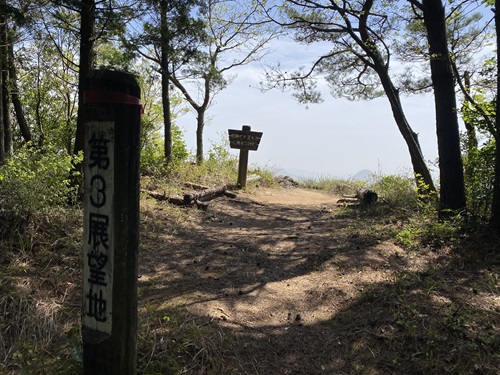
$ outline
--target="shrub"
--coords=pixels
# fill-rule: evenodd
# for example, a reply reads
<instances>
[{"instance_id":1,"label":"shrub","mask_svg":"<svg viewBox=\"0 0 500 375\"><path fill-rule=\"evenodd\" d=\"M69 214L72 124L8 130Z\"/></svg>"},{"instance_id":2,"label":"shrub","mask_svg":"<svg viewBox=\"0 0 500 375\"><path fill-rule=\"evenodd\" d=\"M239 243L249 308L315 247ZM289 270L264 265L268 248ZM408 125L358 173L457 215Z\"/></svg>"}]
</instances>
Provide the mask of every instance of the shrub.
<instances>
[{"instance_id":1,"label":"shrub","mask_svg":"<svg viewBox=\"0 0 500 375\"><path fill-rule=\"evenodd\" d=\"M490 214L493 197L494 172L495 156L495 142L493 140L480 148L473 148L463 156L465 173L465 185L468 211L470 211L473 216L488 219Z\"/></svg>"},{"instance_id":2,"label":"shrub","mask_svg":"<svg viewBox=\"0 0 500 375\"><path fill-rule=\"evenodd\" d=\"M146 175L150 175L161 174L164 170L165 165L164 146L164 140L162 136L159 132L151 132L153 133L143 134L141 140L142 144L141 149L140 164L141 174ZM189 154L186 144L183 138L183 133L175 124L172 128L172 165L168 168L177 167L188 160Z\"/></svg>"},{"instance_id":3,"label":"shrub","mask_svg":"<svg viewBox=\"0 0 500 375\"><path fill-rule=\"evenodd\" d=\"M370 189L376 191L379 196L379 199L383 199L391 208L398 210L417 210L419 203L418 196L414 177L402 175L376 175L373 183L370 187Z\"/></svg>"},{"instance_id":4,"label":"shrub","mask_svg":"<svg viewBox=\"0 0 500 375\"><path fill-rule=\"evenodd\" d=\"M81 155L77 157L68 154L64 151L59 151L49 146L42 150L27 146L16 152L16 155L0 168L0 213L9 212L21 217L37 212L47 211L56 206L64 205L70 200L76 200L78 189L71 183L75 178L79 177L79 173L73 171L73 163L81 159Z\"/></svg>"}]
</instances>

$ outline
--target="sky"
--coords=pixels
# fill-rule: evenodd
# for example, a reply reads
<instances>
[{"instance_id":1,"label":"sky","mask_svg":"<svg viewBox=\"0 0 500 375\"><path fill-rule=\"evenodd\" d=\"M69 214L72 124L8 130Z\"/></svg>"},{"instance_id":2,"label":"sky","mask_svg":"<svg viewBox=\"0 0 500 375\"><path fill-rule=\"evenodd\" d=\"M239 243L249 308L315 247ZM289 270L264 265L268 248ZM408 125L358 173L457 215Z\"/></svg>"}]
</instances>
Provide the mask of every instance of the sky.
<instances>
[{"instance_id":1,"label":"sky","mask_svg":"<svg viewBox=\"0 0 500 375\"><path fill-rule=\"evenodd\" d=\"M264 167L280 173L311 178L349 178L365 168L375 173L388 174L411 173L411 164L408 150L393 118L387 98L383 97L370 101L351 101L333 98L324 84L324 101L319 104L301 105L289 93L273 90L262 93L257 87L263 73L262 63L254 63L232 71L238 76L226 89L217 94L212 105L207 112L207 124L204 131L205 153L209 150L212 143L220 144L223 139L228 139L227 129L240 129L244 125L250 125L253 131L264 132L258 151L249 151L249 166ZM402 97L405 111L411 126L418 133L425 159L431 161L431 170L437 157L437 144L435 128L434 102L432 94ZM266 61L288 61L295 66L308 65L319 52L319 47L306 49L302 46L297 47L286 40L273 45L274 52L266 57ZM185 139L190 150L195 153L195 113L189 113L177 119L177 123L185 133ZM231 154L238 156L240 150L232 149Z\"/></svg>"}]
</instances>

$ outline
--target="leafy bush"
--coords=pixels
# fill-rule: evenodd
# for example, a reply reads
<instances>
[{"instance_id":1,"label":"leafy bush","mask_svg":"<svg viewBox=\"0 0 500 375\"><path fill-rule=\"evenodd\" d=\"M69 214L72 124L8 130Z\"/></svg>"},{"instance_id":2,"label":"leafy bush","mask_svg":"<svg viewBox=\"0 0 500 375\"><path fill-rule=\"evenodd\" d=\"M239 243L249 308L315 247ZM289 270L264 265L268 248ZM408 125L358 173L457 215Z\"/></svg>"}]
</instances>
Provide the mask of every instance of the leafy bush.
<instances>
[{"instance_id":1,"label":"leafy bush","mask_svg":"<svg viewBox=\"0 0 500 375\"><path fill-rule=\"evenodd\" d=\"M409 250L416 250L425 246L438 247L445 243L449 243L455 240L458 233L461 227L461 221L459 217L455 220L438 220L437 217L426 221L423 216L415 216L398 232L395 235L395 239L400 245Z\"/></svg>"},{"instance_id":2,"label":"leafy bush","mask_svg":"<svg viewBox=\"0 0 500 375\"><path fill-rule=\"evenodd\" d=\"M72 199L76 199L78 191L70 182L79 176L78 172L73 172L73 162L77 162L76 158L81 160L81 155L77 158L62 151L58 151L50 147L40 150L27 146L16 152L15 156L8 160L6 164L0 167L0 213L9 212L22 217L37 212L44 212L56 206L63 205Z\"/></svg>"},{"instance_id":3,"label":"leafy bush","mask_svg":"<svg viewBox=\"0 0 500 375\"><path fill-rule=\"evenodd\" d=\"M249 170L249 174L254 174L260 176L261 178L258 183L259 186L272 186L275 182L275 173L270 169L266 167L251 166Z\"/></svg>"},{"instance_id":4,"label":"leafy bush","mask_svg":"<svg viewBox=\"0 0 500 375\"><path fill-rule=\"evenodd\" d=\"M212 170L233 171L236 166L237 168L237 158L229 152L229 141L223 137L219 143L214 143L208 153L208 157L206 161L207 167Z\"/></svg>"},{"instance_id":5,"label":"leafy bush","mask_svg":"<svg viewBox=\"0 0 500 375\"><path fill-rule=\"evenodd\" d=\"M213 143L210 150L209 150L207 159L203 164L203 168L205 169L205 173L210 176L215 177L219 183L223 183L236 182L236 178L238 169L238 158L229 151L229 142L225 135L222 135L219 143Z\"/></svg>"},{"instance_id":6,"label":"leafy bush","mask_svg":"<svg viewBox=\"0 0 500 375\"><path fill-rule=\"evenodd\" d=\"M140 166L141 174L146 175L162 174L165 166L164 145L164 140L162 136L159 132L153 132L147 135L143 134L141 141L142 141ZM186 144L183 138L183 133L177 126L173 126L172 131L172 166L175 167L180 165L188 159L189 155Z\"/></svg>"},{"instance_id":7,"label":"leafy bush","mask_svg":"<svg viewBox=\"0 0 500 375\"><path fill-rule=\"evenodd\" d=\"M376 191L379 196L379 199L383 199L391 208L404 211L409 210L417 210L419 203L415 180L413 176L397 175L376 175L374 183L370 187L370 189Z\"/></svg>"},{"instance_id":8,"label":"leafy bush","mask_svg":"<svg viewBox=\"0 0 500 375\"><path fill-rule=\"evenodd\" d=\"M494 173L495 155L495 143L493 139L481 148L473 148L463 157L465 173L465 185L468 211L474 216L488 219L490 213L493 196Z\"/></svg>"}]
</instances>

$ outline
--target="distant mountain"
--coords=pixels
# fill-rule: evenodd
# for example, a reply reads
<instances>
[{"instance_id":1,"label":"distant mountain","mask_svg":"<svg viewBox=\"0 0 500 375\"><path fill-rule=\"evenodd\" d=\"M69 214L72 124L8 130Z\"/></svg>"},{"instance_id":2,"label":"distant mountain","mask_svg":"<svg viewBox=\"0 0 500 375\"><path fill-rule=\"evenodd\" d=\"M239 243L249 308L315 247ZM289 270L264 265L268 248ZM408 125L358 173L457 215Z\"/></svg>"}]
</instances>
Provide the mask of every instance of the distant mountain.
<instances>
[{"instance_id":1,"label":"distant mountain","mask_svg":"<svg viewBox=\"0 0 500 375\"><path fill-rule=\"evenodd\" d=\"M348 179L355 181L372 181L373 179L373 172L367 169L363 169L350 178Z\"/></svg>"},{"instance_id":2,"label":"distant mountain","mask_svg":"<svg viewBox=\"0 0 500 375\"><path fill-rule=\"evenodd\" d=\"M275 171L276 175L287 176L291 177L295 180L300 180L312 178L315 178L315 176L312 172L304 170L297 169L291 168L292 169L284 168L279 168Z\"/></svg>"},{"instance_id":3,"label":"distant mountain","mask_svg":"<svg viewBox=\"0 0 500 375\"><path fill-rule=\"evenodd\" d=\"M310 179L317 180L321 178L339 179L339 177L327 175L328 174L322 174L317 172L313 172L305 170L290 168L291 169L285 168L279 168L274 172L278 175L288 176L296 180L303 180Z\"/></svg>"},{"instance_id":4,"label":"distant mountain","mask_svg":"<svg viewBox=\"0 0 500 375\"><path fill-rule=\"evenodd\" d=\"M292 168L278 168L274 171L277 176L288 176L297 181L310 179L314 180L325 179L352 180L350 181L366 181L371 182L373 179L373 172L367 169L364 169L358 172L354 175L349 177L341 177L329 175L328 174Z\"/></svg>"}]
</instances>

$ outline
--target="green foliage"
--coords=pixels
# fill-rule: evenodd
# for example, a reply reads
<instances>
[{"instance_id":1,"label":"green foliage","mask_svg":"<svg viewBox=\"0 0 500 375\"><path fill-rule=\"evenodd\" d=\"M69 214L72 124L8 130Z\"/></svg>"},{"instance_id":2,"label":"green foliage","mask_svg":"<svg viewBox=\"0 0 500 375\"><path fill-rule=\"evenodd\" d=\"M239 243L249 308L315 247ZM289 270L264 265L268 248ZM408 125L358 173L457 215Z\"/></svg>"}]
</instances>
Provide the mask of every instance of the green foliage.
<instances>
[{"instance_id":1,"label":"green foliage","mask_svg":"<svg viewBox=\"0 0 500 375\"><path fill-rule=\"evenodd\" d=\"M465 185L468 211L475 217L480 217L484 219L488 219L491 212L491 207L493 196L495 156L496 141L492 140L480 148L473 147L468 153L463 156L464 167L466 171L465 176Z\"/></svg>"},{"instance_id":2,"label":"green foliage","mask_svg":"<svg viewBox=\"0 0 500 375\"><path fill-rule=\"evenodd\" d=\"M49 139L52 146L71 152L76 126L78 94L75 86L79 76L73 66L78 54L78 38L68 30L58 27L60 23L66 25L77 23L78 17L74 14L60 13L61 21L50 20L56 24L47 25L47 27L54 27L53 35L49 37L39 32L35 33L31 41L26 43L17 51L18 67L18 85L24 108L26 119L30 125L34 143L39 147L45 146Z\"/></svg>"},{"instance_id":3,"label":"green foliage","mask_svg":"<svg viewBox=\"0 0 500 375\"><path fill-rule=\"evenodd\" d=\"M141 101L144 109L144 113L141 117L141 173L145 175L160 174L164 172L165 163L164 146L164 138L161 131L164 126L164 118L163 107L161 102L162 90L159 82L161 81L154 69L147 60L142 59L134 66L141 89ZM172 164L177 165L186 161L189 155L184 139L184 135L182 130L174 124L172 124ZM169 96L170 106L170 114L173 121L181 114L188 110L182 104L182 100L180 94L174 93Z\"/></svg>"},{"instance_id":4,"label":"green foliage","mask_svg":"<svg viewBox=\"0 0 500 375\"><path fill-rule=\"evenodd\" d=\"M151 134L148 138L143 138L142 141L140 159L140 170L142 175L153 175L159 173L163 168L165 163L165 159L163 149L164 142L161 135L157 132Z\"/></svg>"},{"instance_id":5,"label":"green foliage","mask_svg":"<svg viewBox=\"0 0 500 375\"><path fill-rule=\"evenodd\" d=\"M0 167L0 212L10 212L22 217L37 212L45 212L57 206L66 204L69 200L76 199L77 189L71 186L71 179L77 177L76 172L72 172L73 163L82 158L76 158L52 147L46 147L43 151L27 146L16 152L15 156L8 160L6 164Z\"/></svg>"},{"instance_id":6,"label":"green foliage","mask_svg":"<svg viewBox=\"0 0 500 375\"><path fill-rule=\"evenodd\" d=\"M221 142L212 146L208 153L207 160L200 165L196 164L189 157L185 149L180 149L181 158L166 169L162 168L155 169L158 172L151 176L155 181L150 181L151 185L164 186L166 180L168 180L170 185L174 185L178 182L189 182L207 185L213 185L235 183L237 178L238 164L237 158L229 152L227 141L223 140Z\"/></svg>"},{"instance_id":7,"label":"green foliage","mask_svg":"<svg viewBox=\"0 0 500 375\"><path fill-rule=\"evenodd\" d=\"M425 246L438 247L445 243L448 243L454 241L457 233L460 229L462 221L458 216L456 220L447 220L441 221L437 219L437 215L431 218L426 218L424 215L412 217L406 225L399 231L395 235L396 242L408 250L418 250Z\"/></svg>"},{"instance_id":8,"label":"green foliage","mask_svg":"<svg viewBox=\"0 0 500 375\"><path fill-rule=\"evenodd\" d=\"M156 131L151 133L146 137L142 137L141 158L140 165L142 175L150 175L161 174L165 167L164 144L164 140L159 132ZM183 137L183 132L177 126L173 125L172 130L172 164L169 168L175 168L187 161L189 154L186 144Z\"/></svg>"},{"instance_id":9,"label":"green foliage","mask_svg":"<svg viewBox=\"0 0 500 375\"><path fill-rule=\"evenodd\" d=\"M238 160L236 156L230 153L229 148L229 141L223 134L219 143L213 143L211 148L208 153L208 157L205 163L205 168L207 168L207 173L213 175L218 176L223 181L230 181L234 178L231 176L236 176L238 172Z\"/></svg>"},{"instance_id":10,"label":"green foliage","mask_svg":"<svg viewBox=\"0 0 500 375\"><path fill-rule=\"evenodd\" d=\"M226 169L234 167L235 161L236 160L234 156L232 156L229 150L229 141L222 136L220 143L212 144L212 148L208 151L208 157L206 162L209 168L213 169L218 168Z\"/></svg>"},{"instance_id":11,"label":"green foliage","mask_svg":"<svg viewBox=\"0 0 500 375\"><path fill-rule=\"evenodd\" d=\"M108 41L99 43L96 47L96 54L99 58L97 63L100 69L110 69L127 71L131 71L131 65L133 61L133 56L127 51L122 50L114 43Z\"/></svg>"},{"instance_id":12,"label":"green foliage","mask_svg":"<svg viewBox=\"0 0 500 375\"><path fill-rule=\"evenodd\" d=\"M415 177L401 174L399 175L381 175L375 176L375 182L370 187L370 189L376 191L379 196L379 199L383 199L388 206L396 210L403 211L417 211L419 204L419 199L415 183Z\"/></svg>"},{"instance_id":13,"label":"green foliage","mask_svg":"<svg viewBox=\"0 0 500 375\"><path fill-rule=\"evenodd\" d=\"M208 155L205 162L199 167L199 172L202 172L206 176L203 178L209 178L213 179L215 183L222 183L235 182L238 169L238 160L236 156L229 151L229 142L224 135L218 143L213 143L210 150L208 151Z\"/></svg>"},{"instance_id":14,"label":"green foliage","mask_svg":"<svg viewBox=\"0 0 500 375\"><path fill-rule=\"evenodd\" d=\"M444 221L438 219L438 201L436 195L421 195L428 190L423 186L417 188L414 177L402 175L389 175L385 176L376 176L376 180L370 188L378 193L381 207L389 207L392 214L406 223L394 233L395 241L408 250L417 250L427 246L440 246L445 243L449 243L455 240L464 223L464 218L460 216L453 217ZM388 210L380 209L378 214L386 214Z\"/></svg>"},{"instance_id":15,"label":"green foliage","mask_svg":"<svg viewBox=\"0 0 500 375\"><path fill-rule=\"evenodd\" d=\"M248 173L257 175L261 177L261 180L259 181L259 185L267 186L271 186L275 183L274 179L275 175L273 171L268 168L262 167L250 166L249 169Z\"/></svg>"},{"instance_id":16,"label":"green foliage","mask_svg":"<svg viewBox=\"0 0 500 375\"><path fill-rule=\"evenodd\" d=\"M467 101L464 101L461 111L464 120L468 126L468 130L462 141L465 186L468 210L474 217L488 220L491 213L491 208L493 197L495 158L496 143L493 135L495 131L494 127L496 112L496 100L488 99L492 96L487 94L488 90L481 88L473 95L474 105ZM491 74L491 64L497 61L493 59L486 61L483 65L481 74L486 77L493 78ZM480 142L476 139L479 138Z\"/></svg>"}]
</instances>

